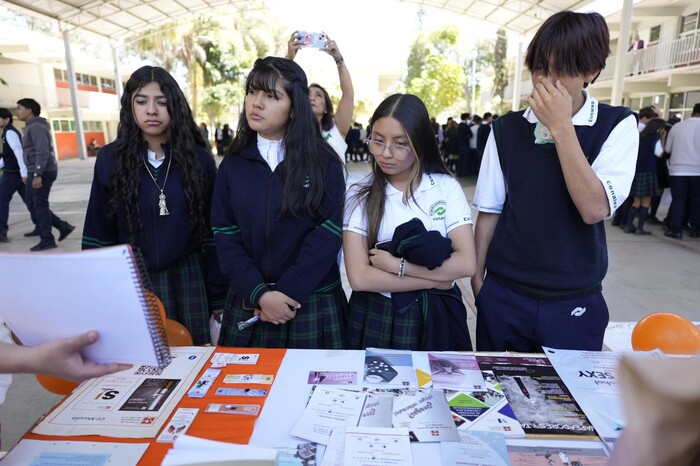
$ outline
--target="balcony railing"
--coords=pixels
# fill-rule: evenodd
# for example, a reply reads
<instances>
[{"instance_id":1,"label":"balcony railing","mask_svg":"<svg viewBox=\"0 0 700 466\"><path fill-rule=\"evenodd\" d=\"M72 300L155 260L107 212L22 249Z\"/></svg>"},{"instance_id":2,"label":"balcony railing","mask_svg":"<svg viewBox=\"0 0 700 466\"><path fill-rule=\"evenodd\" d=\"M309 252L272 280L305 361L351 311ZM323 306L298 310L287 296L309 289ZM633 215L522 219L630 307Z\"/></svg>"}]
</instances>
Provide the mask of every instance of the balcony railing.
<instances>
[{"instance_id":1,"label":"balcony railing","mask_svg":"<svg viewBox=\"0 0 700 466\"><path fill-rule=\"evenodd\" d=\"M677 69L690 66L700 66L700 33L695 34L683 37L672 41L656 44L640 50L627 52L625 66L623 72L625 76L636 76ZM612 80L614 76L614 72L616 56L608 57L605 68L601 73L596 82L599 83ZM524 79L522 83L521 90L523 96L531 93L531 84L528 71L524 69L523 74ZM510 83L503 93L509 100L512 96L513 88L511 75ZM524 55L520 58L524 61Z\"/></svg>"}]
</instances>

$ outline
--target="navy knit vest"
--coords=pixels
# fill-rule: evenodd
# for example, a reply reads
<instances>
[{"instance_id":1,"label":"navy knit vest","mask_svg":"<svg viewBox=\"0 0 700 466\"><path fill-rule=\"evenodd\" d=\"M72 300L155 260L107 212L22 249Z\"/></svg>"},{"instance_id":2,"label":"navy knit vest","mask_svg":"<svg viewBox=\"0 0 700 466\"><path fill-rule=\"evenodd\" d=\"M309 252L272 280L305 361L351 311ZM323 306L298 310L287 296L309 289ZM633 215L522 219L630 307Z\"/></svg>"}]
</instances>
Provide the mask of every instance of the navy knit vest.
<instances>
[{"instance_id":1,"label":"navy knit vest","mask_svg":"<svg viewBox=\"0 0 700 466\"><path fill-rule=\"evenodd\" d=\"M660 138L658 136L649 134L642 140L640 142L636 167L636 173L649 172L656 172L656 162L657 158L654 153L655 147Z\"/></svg>"},{"instance_id":2,"label":"navy knit vest","mask_svg":"<svg viewBox=\"0 0 700 466\"><path fill-rule=\"evenodd\" d=\"M19 165L16 157L11 147L7 141L6 136L8 131L12 131L16 133L21 142L21 136L19 132L12 124L8 123L5 127L2 134L3 150L2 156L4 160L4 170L8 173L19 173Z\"/></svg>"},{"instance_id":3,"label":"navy knit vest","mask_svg":"<svg viewBox=\"0 0 700 466\"><path fill-rule=\"evenodd\" d=\"M493 128L507 191L506 200L490 245L486 262L487 269L506 286L537 296L565 296L599 288L608 266L607 249L603 221L591 226L584 223L567 190L555 144L534 144L534 125L528 122L521 111L508 114L494 121ZM628 108L599 104L597 120L593 126L575 126L576 134L589 164L593 163L610 133L617 124L632 113Z\"/></svg>"}]
</instances>

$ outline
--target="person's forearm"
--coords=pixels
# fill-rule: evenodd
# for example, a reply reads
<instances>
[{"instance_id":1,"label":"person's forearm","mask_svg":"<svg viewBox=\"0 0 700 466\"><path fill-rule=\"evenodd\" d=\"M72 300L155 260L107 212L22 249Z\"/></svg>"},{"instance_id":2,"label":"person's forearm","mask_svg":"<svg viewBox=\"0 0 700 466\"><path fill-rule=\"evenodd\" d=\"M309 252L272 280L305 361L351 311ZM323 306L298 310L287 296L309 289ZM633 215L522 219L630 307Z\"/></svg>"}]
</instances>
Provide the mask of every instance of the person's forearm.
<instances>
[{"instance_id":1,"label":"person's forearm","mask_svg":"<svg viewBox=\"0 0 700 466\"><path fill-rule=\"evenodd\" d=\"M609 202L602 183L589 164L579 144L573 125L569 125L561 129L551 129L554 139L564 178L569 194L584 222L588 224L596 224L608 216L610 212Z\"/></svg>"},{"instance_id":2,"label":"person's forearm","mask_svg":"<svg viewBox=\"0 0 700 466\"><path fill-rule=\"evenodd\" d=\"M475 232L474 236L476 261L475 272L472 278L472 285L476 284L480 285L484 278L486 271L485 264L488 250L501 214L483 212L479 212L475 224Z\"/></svg>"},{"instance_id":3,"label":"person's forearm","mask_svg":"<svg viewBox=\"0 0 700 466\"><path fill-rule=\"evenodd\" d=\"M38 353L35 348L5 343L0 343L0 373L32 373L39 371L40 365L38 359Z\"/></svg>"}]
</instances>

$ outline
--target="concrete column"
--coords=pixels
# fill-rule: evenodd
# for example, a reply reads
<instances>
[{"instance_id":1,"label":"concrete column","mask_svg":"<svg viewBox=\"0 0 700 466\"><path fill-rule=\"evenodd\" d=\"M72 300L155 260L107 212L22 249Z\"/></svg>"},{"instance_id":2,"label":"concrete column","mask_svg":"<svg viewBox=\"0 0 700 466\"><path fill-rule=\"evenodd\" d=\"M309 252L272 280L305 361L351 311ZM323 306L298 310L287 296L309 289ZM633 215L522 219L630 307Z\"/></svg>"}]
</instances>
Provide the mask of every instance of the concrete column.
<instances>
[{"instance_id":1,"label":"concrete column","mask_svg":"<svg viewBox=\"0 0 700 466\"><path fill-rule=\"evenodd\" d=\"M623 0L623 8L621 12L620 25L620 29L617 46L611 98L611 105L621 105L623 96L625 73L625 67L627 56L628 40L630 36L633 5L633 0Z\"/></svg>"},{"instance_id":2,"label":"concrete column","mask_svg":"<svg viewBox=\"0 0 700 466\"><path fill-rule=\"evenodd\" d=\"M518 111L521 91L522 82L523 66L523 39L518 37L518 46L516 58L515 65L512 105L511 110L514 111Z\"/></svg>"},{"instance_id":3,"label":"concrete column","mask_svg":"<svg viewBox=\"0 0 700 466\"><path fill-rule=\"evenodd\" d=\"M69 31L63 28L62 32L65 50L65 54L71 99L74 121L75 121L76 129L77 145L80 159L84 160L88 159L81 112L78 100L78 93L76 80L71 51Z\"/></svg>"},{"instance_id":4,"label":"concrete column","mask_svg":"<svg viewBox=\"0 0 700 466\"><path fill-rule=\"evenodd\" d=\"M115 85L118 99L119 103L123 94L123 86L120 68L119 58L118 54L119 48L115 43L111 43L112 56L113 60L115 77Z\"/></svg>"}]
</instances>

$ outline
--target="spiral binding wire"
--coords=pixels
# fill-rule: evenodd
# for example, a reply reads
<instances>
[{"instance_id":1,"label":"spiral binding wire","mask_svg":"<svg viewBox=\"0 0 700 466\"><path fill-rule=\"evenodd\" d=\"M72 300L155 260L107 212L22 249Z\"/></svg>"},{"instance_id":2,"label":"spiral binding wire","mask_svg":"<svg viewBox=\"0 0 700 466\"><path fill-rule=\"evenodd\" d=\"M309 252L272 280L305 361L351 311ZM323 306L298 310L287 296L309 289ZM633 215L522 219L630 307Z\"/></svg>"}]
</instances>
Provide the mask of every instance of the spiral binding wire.
<instances>
[{"instance_id":1,"label":"spiral binding wire","mask_svg":"<svg viewBox=\"0 0 700 466\"><path fill-rule=\"evenodd\" d=\"M139 249L127 245L132 260L130 261L132 276L137 287L137 295L143 307L148 313L146 317L148 328L154 347L159 368L160 367L165 367L172 361L165 328L165 323L161 318L156 297L152 292L146 293L152 289L149 275L145 266L145 262Z\"/></svg>"}]
</instances>

